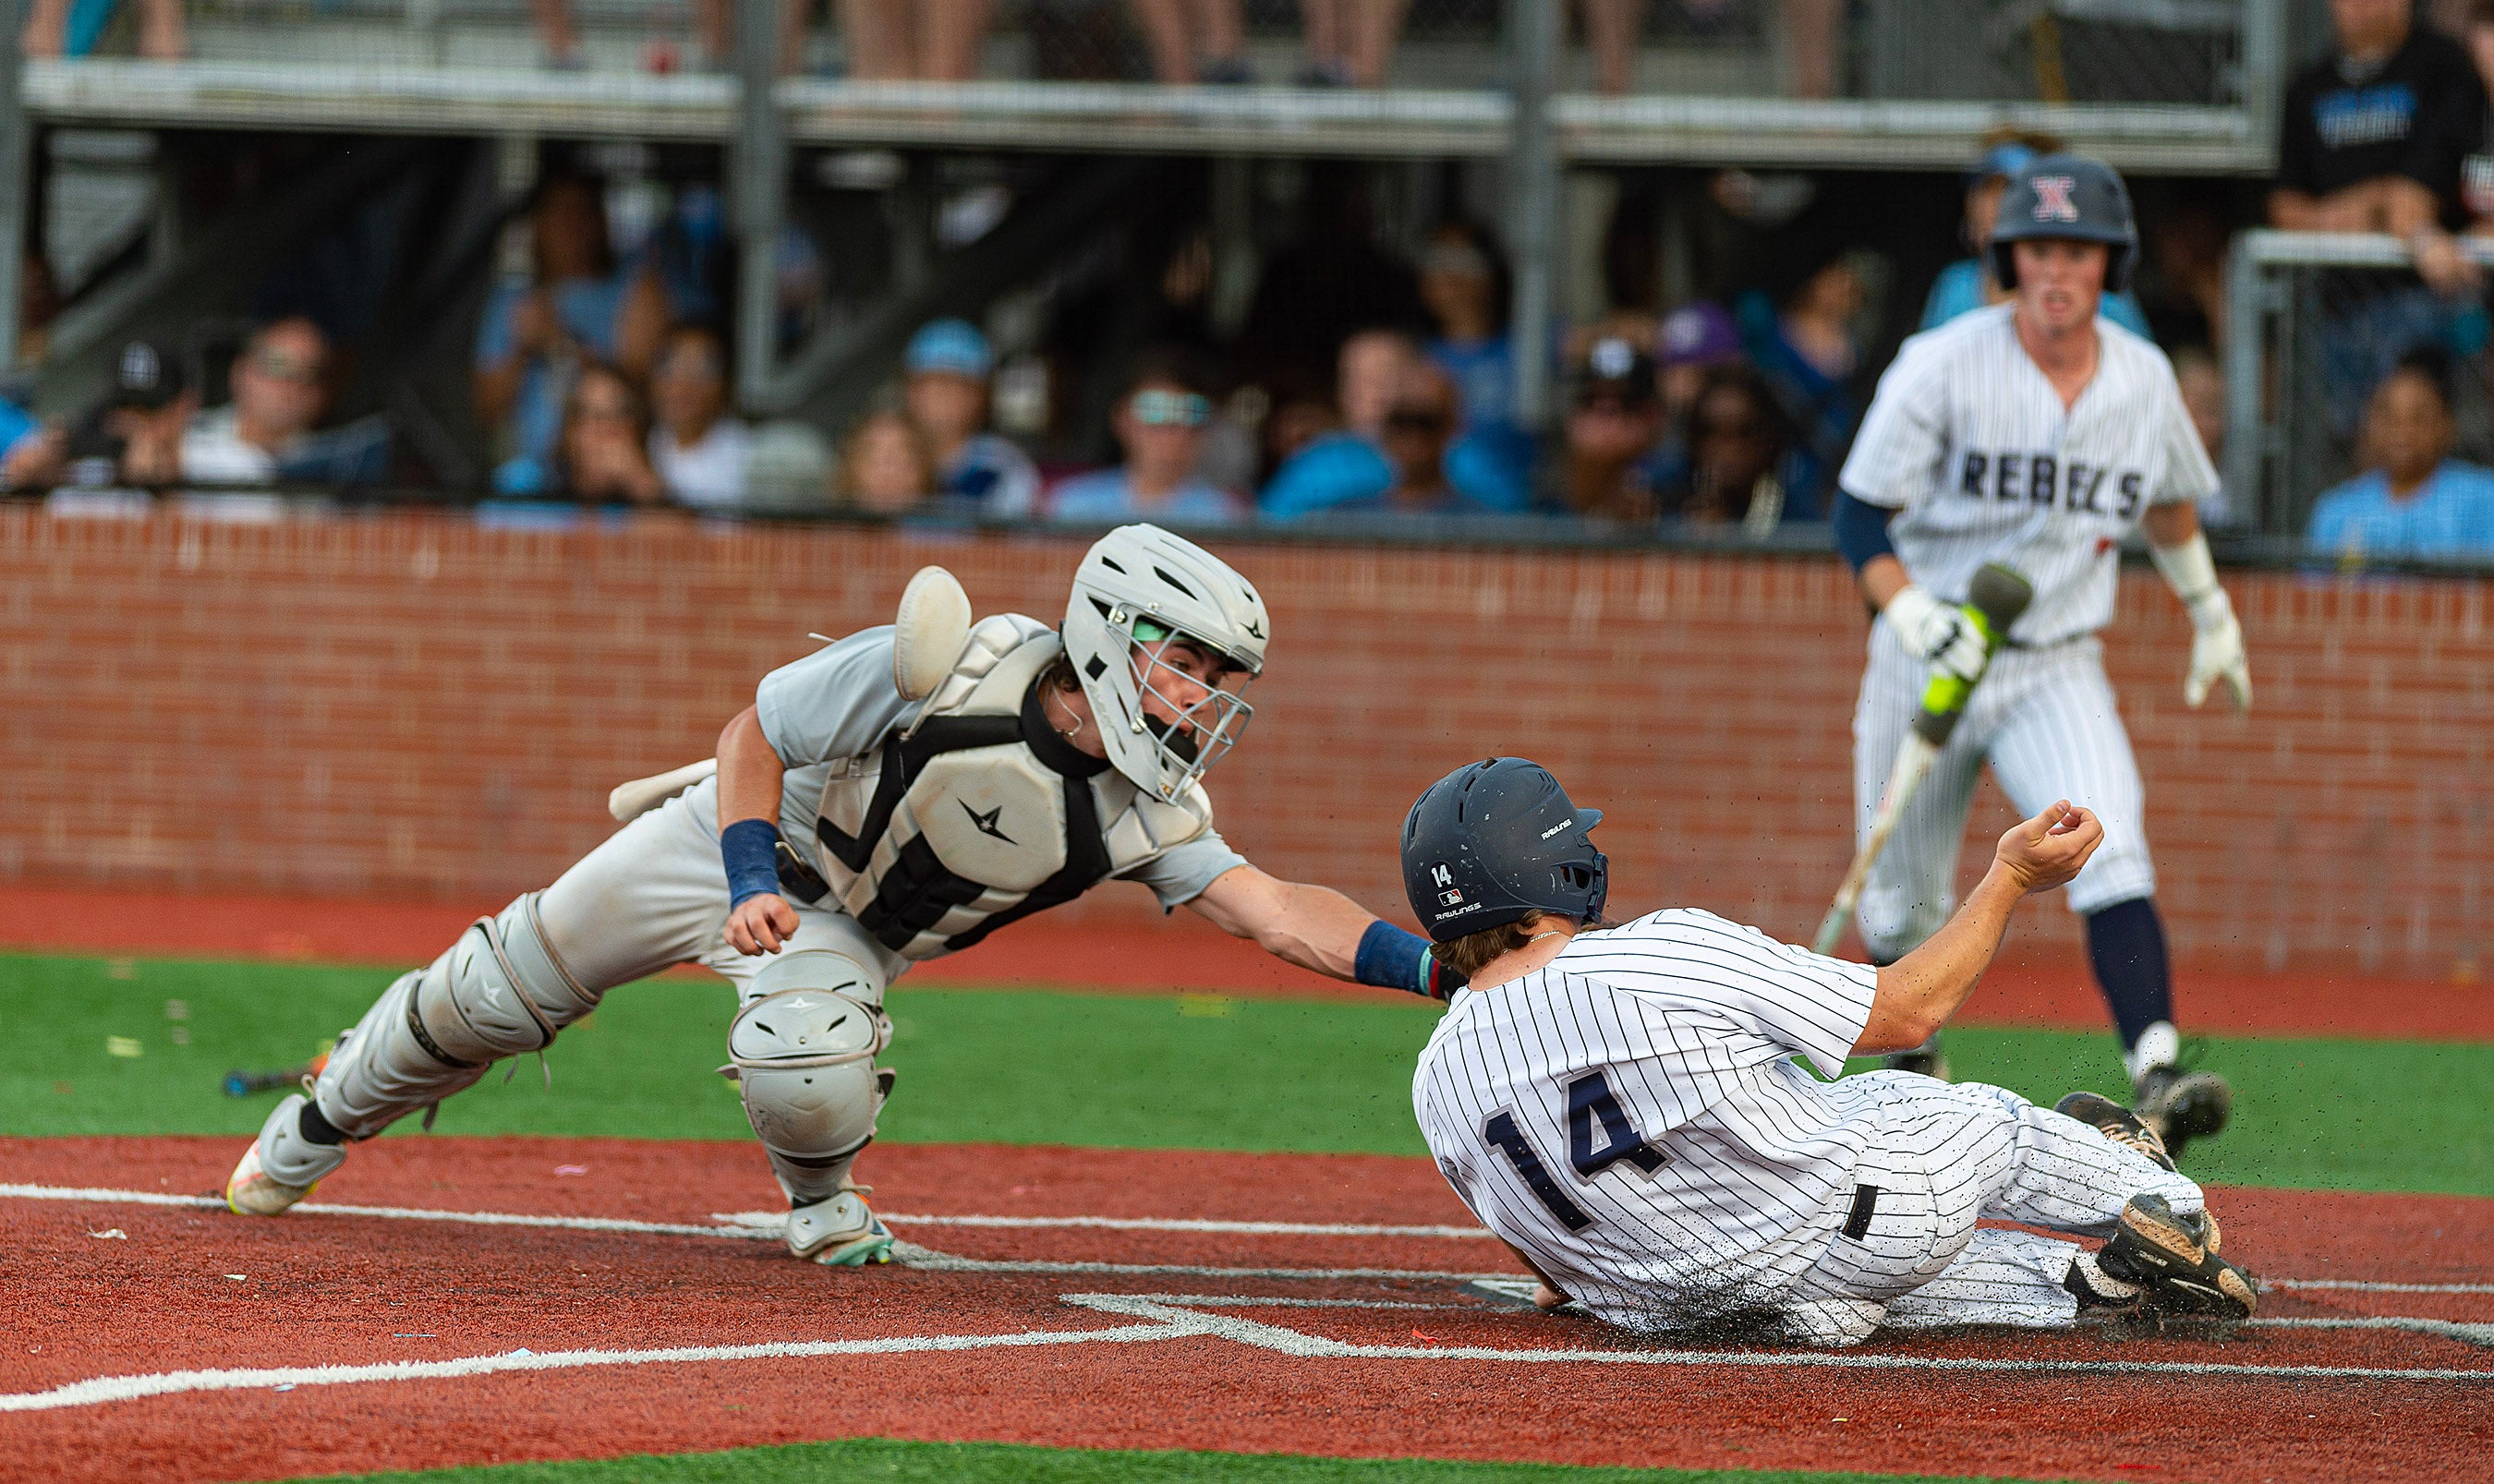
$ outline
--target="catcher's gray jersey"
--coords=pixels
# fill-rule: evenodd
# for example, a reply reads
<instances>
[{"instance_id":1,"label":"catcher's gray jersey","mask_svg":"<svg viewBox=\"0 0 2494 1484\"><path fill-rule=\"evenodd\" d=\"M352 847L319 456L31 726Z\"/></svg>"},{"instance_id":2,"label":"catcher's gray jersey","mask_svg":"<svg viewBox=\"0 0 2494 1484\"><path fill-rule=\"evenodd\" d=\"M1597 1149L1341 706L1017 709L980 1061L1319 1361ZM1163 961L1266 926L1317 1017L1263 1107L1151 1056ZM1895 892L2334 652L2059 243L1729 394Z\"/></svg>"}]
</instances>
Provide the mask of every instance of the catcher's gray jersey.
<instances>
[{"instance_id":1,"label":"catcher's gray jersey","mask_svg":"<svg viewBox=\"0 0 2494 1484\"><path fill-rule=\"evenodd\" d=\"M2037 647L2096 630L2112 619L2119 543L2151 504L2199 501L2216 490L2217 476L2189 418L2169 361L2154 345L2106 319L2096 321L2102 350L2095 375L2069 409L2017 339L2011 303L1973 312L1907 341L1882 379L1840 478L1842 489L1865 502L1901 511L1888 530L1898 556L1912 579L1945 601L1963 601L1974 570L1988 561L2006 561L2034 584L2034 602L2011 631L2015 642Z\"/></svg>"},{"instance_id":2,"label":"catcher's gray jersey","mask_svg":"<svg viewBox=\"0 0 2494 1484\"><path fill-rule=\"evenodd\" d=\"M1476 1217L1600 1317L1648 1329L1737 1315L1769 1317L1790 1338L1820 1344L1856 1344L1881 1325L2070 1324L2077 1305L2061 1283L2080 1248L2030 1232L1977 1231L1986 1218L2102 1236L2131 1194L2153 1191L2187 1212L2202 1209L2200 1190L2085 1126L2000 1089L1889 1072L1817 1081L1794 1058L1835 1076L1869 1021L1878 971L1808 953L1705 912L1681 908L1578 936L1541 971L1457 995L1419 1059L1413 1096L1423 1136L1451 1186Z\"/></svg>"},{"instance_id":3,"label":"catcher's gray jersey","mask_svg":"<svg viewBox=\"0 0 2494 1484\"><path fill-rule=\"evenodd\" d=\"M877 755L914 713L917 705L900 697L893 676L894 629L884 625L856 633L765 676L757 691L756 713L765 736L786 767L780 820L782 835L810 867L842 888L858 868L829 858L817 824L835 774L861 765L877 766ZM1247 863L1211 829L1164 850L1114 839L1108 854L1119 861L1145 857L1112 873L1150 886L1166 909L1190 901L1226 871ZM980 839L1031 845L1015 822L969 810L961 826ZM934 956L932 943L912 946L905 940L888 945L911 957ZM1135 791L1110 774L1105 784L1123 801ZM1114 827L1123 808L1101 809L1102 827Z\"/></svg>"}]
</instances>

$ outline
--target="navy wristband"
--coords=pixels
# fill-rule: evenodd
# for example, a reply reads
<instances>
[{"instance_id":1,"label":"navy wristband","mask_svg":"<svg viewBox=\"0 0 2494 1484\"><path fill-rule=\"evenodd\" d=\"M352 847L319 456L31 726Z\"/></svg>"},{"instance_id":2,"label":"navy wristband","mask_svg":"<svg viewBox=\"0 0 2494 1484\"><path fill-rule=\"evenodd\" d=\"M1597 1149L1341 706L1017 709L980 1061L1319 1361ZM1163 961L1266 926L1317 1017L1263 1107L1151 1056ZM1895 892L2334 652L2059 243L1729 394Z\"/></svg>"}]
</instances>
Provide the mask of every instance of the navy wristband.
<instances>
[{"instance_id":1,"label":"navy wristband","mask_svg":"<svg viewBox=\"0 0 2494 1484\"><path fill-rule=\"evenodd\" d=\"M767 819L745 819L731 824L719 834L724 870L731 896L731 909L756 894L780 894L776 854L781 838L778 829Z\"/></svg>"},{"instance_id":2,"label":"navy wristband","mask_svg":"<svg viewBox=\"0 0 2494 1484\"><path fill-rule=\"evenodd\" d=\"M1381 919L1372 922L1362 935L1355 954L1353 976L1358 983L1443 999L1463 986L1461 979L1436 961L1426 940Z\"/></svg>"}]
</instances>

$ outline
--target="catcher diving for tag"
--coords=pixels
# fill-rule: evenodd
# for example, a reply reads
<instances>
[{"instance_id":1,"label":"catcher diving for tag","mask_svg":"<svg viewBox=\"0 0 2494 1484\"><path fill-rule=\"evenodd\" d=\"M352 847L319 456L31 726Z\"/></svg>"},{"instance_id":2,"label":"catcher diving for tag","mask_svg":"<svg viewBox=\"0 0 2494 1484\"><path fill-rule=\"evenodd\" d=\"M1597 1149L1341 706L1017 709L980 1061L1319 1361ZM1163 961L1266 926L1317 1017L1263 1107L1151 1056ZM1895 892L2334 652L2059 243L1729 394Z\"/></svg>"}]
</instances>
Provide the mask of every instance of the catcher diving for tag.
<instances>
[{"instance_id":1,"label":"catcher diving for tag","mask_svg":"<svg viewBox=\"0 0 2494 1484\"><path fill-rule=\"evenodd\" d=\"M2241 630L2218 578L2195 508L2218 481L2181 400L2170 362L2152 344L2098 317L2103 293L2121 288L2139 252L2129 200L2118 175L2094 160L2061 153L2032 162L2001 197L1992 267L2015 298L1908 340L1884 375L1840 476L1835 537L1876 616L1854 723L1858 858L1859 928L1873 962L1894 963L1950 918L1957 855L1978 772L1986 762L2017 809L2032 814L2056 798L2083 799L2104 822L2105 843L2068 890L2133 1076L2137 1109L2175 1151L2224 1126L2232 1095L2215 1074L2179 1068L2166 943L2144 827L2144 788L2102 662L2097 631L2113 619L2120 540L2144 527L2155 563L2187 610L2196 630L2183 695L2195 709L2220 681L2243 710L2252 696ZM1945 1076L1936 1043L1894 1059L1893 1065Z\"/></svg>"},{"instance_id":2,"label":"catcher diving for tag","mask_svg":"<svg viewBox=\"0 0 2494 1484\"><path fill-rule=\"evenodd\" d=\"M309 1090L279 1105L228 1178L226 1200L235 1212L275 1216L304 1198L358 1142L472 1084L495 1060L541 1050L613 987L685 961L712 967L738 988L725 1067L790 1204L785 1240L795 1256L836 1266L884 1260L893 1239L848 1176L894 1084L876 1061L893 1033L881 1006L887 985L913 964L957 951L1112 878L1130 880L1295 964L1333 976L1444 998L1456 984L1417 938L1323 887L1280 881L1253 867L1217 833L1201 776L1232 748L1252 713L1241 693L1265 663L1270 623L1261 596L1241 575L1204 550L1147 524L1112 530L1080 560L1062 630L1010 613L972 622L968 598L942 568L926 568L908 585L896 624L860 631L764 677L752 705L725 726L716 761L624 786L609 803L625 826L555 881L474 924L428 967L402 976L339 1042Z\"/></svg>"}]
</instances>

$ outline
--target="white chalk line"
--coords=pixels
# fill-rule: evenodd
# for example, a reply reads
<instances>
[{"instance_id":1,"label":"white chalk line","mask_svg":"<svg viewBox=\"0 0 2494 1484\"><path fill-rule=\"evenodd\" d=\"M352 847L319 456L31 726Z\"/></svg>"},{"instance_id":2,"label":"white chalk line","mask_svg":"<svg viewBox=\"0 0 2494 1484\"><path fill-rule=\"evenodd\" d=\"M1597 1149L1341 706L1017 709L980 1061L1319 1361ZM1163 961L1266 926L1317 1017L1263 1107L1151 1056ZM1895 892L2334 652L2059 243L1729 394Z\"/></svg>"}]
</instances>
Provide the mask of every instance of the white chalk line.
<instances>
[{"instance_id":1,"label":"white chalk line","mask_svg":"<svg viewBox=\"0 0 2494 1484\"><path fill-rule=\"evenodd\" d=\"M1121 1294L1067 1294L1061 1302L1140 1318L1194 1319L1205 1334L1305 1358L1457 1359L1534 1364L1728 1365L1761 1368L1925 1371L2031 1375L2067 1374L2180 1376L2280 1378L2494 1381L2494 1370L2255 1365L2220 1362L2067 1361L1923 1356L1843 1351L1737 1351L1637 1349L1510 1348L1451 1346L1376 1346L1338 1341L1225 1315L1195 1313L1143 1296Z\"/></svg>"},{"instance_id":2,"label":"white chalk line","mask_svg":"<svg viewBox=\"0 0 2494 1484\"><path fill-rule=\"evenodd\" d=\"M999 1335L909 1337L878 1340L765 1343L741 1346L695 1346L625 1350L580 1349L535 1353L526 1349L440 1361L405 1361L361 1365L200 1370L98 1378L42 1391L0 1395L0 1412L54 1409L185 1393L289 1388L379 1381L447 1379L513 1372L565 1370L591 1367L805 1358L1165 1340L1177 1332L1166 1320L1099 1330L1027 1331Z\"/></svg>"},{"instance_id":3,"label":"white chalk line","mask_svg":"<svg viewBox=\"0 0 2494 1484\"><path fill-rule=\"evenodd\" d=\"M776 1215L767 1227L748 1219L771 1213L722 1213L712 1226L576 1216L552 1216L310 1201L293 1208L304 1214L482 1226L773 1241L782 1238ZM1019 1261L953 1257L921 1248L928 1260L914 1264L941 1270L1046 1275L1164 1275L1214 1278L1371 1279L1468 1282L1486 1278L1512 1279L1514 1274L1383 1268L1227 1267L1214 1265ZM1491 1232L1445 1227L1375 1227L1277 1223L1193 1223L1172 1219L1065 1217L934 1216L884 1213L886 1223L988 1227L1094 1227L1106 1229L1232 1230L1257 1234L1334 1236L1461 1235L1490 1238ZM28 1183L0 1183L0 1198L149 1205L222 1210L225 1202L211 1196L103 1188L76 1188ZM2263 1286L2278 1289L2455 1294L2494 1294L2494 1284L2430 1284L2264 1277Z\"/></svg>"},{"instance_id":4,"label":"white chalk line","mask_svg":"<svg viewBox=\"0 0 2494 1484\"><path fill-rule=\"evenodd\" d=\"M433 1361L394 1361L370 1364L195 1370L94 1378L39 1391L0 1394L0 1412L66 1409L174 1395L400 1381L446 1380L500 1374L657 1364L718 1363L1216 1338L1302 1359L1470 1361L1545 1365L1734 1366L1754 1369L1917 1371L1960 1374L2189 1376L2202 1378L2412 1381L2494 1381L2494 1370L2257 1365L2212 1362L2018 1360L1821 1351L1533 1348L1354 1344L1202 1310L1273 1306L1271 1300L1240 1295L1156 1295L1076 1293L1060 1295L1062 1303L1142 1321L1100 1330L1048 1331L620 1349L526 1350Z\"/></svg>"}]
</instances>

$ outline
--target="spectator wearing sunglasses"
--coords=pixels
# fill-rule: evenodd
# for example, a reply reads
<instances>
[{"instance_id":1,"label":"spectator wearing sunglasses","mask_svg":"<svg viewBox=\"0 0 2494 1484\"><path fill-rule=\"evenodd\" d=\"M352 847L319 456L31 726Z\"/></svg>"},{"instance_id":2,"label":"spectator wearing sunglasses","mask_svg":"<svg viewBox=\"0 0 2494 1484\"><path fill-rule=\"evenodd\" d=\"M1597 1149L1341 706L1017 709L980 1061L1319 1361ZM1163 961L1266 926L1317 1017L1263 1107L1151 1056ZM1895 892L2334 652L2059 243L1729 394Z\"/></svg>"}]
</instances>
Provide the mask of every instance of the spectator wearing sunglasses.
<instances>
[{"instance_id":1,"label":"spectator wearing sunglasses","mask_svg":"<svg viewBox=\"0 0 2494 1484\"><path fill-rule=\"evenodd\" d=\"M297 317L275 320L253 335L229 372L232 402L199 414L183 432L180 446L181 472L186 479L223 485L265 485L277 481L285 466L300 454L325 405L328 346L323 334L310 319Z\"/></svg>"},{"instance_id":2,"label":"spectator wearing sunglasses","mask_svg":"<svg viewBox=\"0 0 2494 1484\"><path fill-rule=\"evenodd\" d=\"M1293 519L1327 511L1422 511L1445 505L1469 513L1513 513L1529 506L1531 491L1521 476L1475 439L1463 436L1458 390L1444 371L1423 358L1409 338L1393 331L1370 330L1352 336L1341 350L1338 399L1349 427L1314 440L1282 465L1260 498L1261 509L1270 519Z\"/></svg>"},{"instance_id":3,"label":"spectator wearing sunglasses","mask_svg":"<svg viewBox=\"0 0 2494 1484\"><path fill-rule=\"evenodd\" d=\"M1663 415L1655 361L1626 337L1606 337L1593 343L1579 371L1565 432L1565 457L1560 494L1568 509L1588 519L1636 524L1653 522L1658 512L1650 461L1663 432Z\"/></svg>"},{"instance_id":4,"label":"spectator wearing sunglasses","mask_svg":"<svg viewBox=\"0 0 2494 1484\"><path fill-rule=\"evenodd\" d=\"M1794 429L1766 379L1747 364L1731 364L1709 371L1688 412L1686 439L1688 461L1675 482L1661 493L1663 515L1688 527L1738 524L1750 535L1765 535L1785 519L1804 515L1789 495L1796 462Z\"/></svg>"},{"instance_id":5,"label":"spectator wearing sunglasses","mask_svg":"<svg viewBox=\"0 0 2494 1484\"><path fill-rule=\"evenodd\" d=\"M732 509L746 498L753 439L750 429L726 413L728 398L724 348L718 335L704 326L688 325L672 330L664 342L653 371L652 397L656 418L648 438L648 458L673 501L700 509Z\"/></svg>"},{"instance_id":6,"label":"spectator wearing sunglasses","mask_svg":"<svg viewBox=\"0 0 2494 1484\"><path fill-rule=\"evenodd\" d=\"M1198 382L1181 369L1162 365L1146 369L1116 407L1111 425L1126 455L1125 465L1070 477L1053 488L1049 514L1060 521L1113 525L1138 520L1209 525L1233 521L1241 514L1239 500L1196 473L1213 407Z\"/></svg>"}]
</instances>

